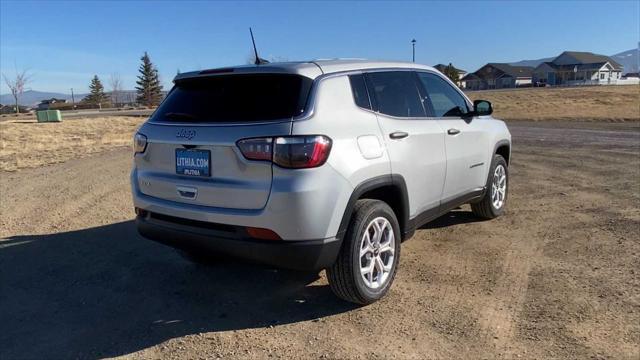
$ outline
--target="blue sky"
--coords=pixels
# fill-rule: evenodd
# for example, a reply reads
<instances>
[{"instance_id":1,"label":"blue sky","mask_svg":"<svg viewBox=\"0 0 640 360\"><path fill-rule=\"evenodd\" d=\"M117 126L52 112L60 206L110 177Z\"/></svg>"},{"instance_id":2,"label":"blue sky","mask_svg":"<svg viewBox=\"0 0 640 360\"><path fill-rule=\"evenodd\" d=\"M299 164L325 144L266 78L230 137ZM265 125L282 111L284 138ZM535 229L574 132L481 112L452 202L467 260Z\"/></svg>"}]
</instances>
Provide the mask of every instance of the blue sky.
<instances>
[{"instance_id":1,"label":"blue sky","mask_svg":"<svg viewBox=\"0 0 640 360\"><path fill-rule=\"evenodd\" d=\"M555 1L521 2L512 1L442 2L195 2L149 1L61 2L51 1L33 2L0 0L0 71L10 76L18 69L28 68L32 76L31 89L69 93L71 86L78 93L86 92L91 77L96 74L107 84L110 73L119 73L127 89L133 89L141 54L146 50L158 67L166 87L178 70L185 71L245 63L251 50L248 26L253 27L261 57L294 60L304 60L318 58L349 57L411 61L411 38L417 39L416 62L430 64L453 62L457 67L473 71L487 62L506 62L554 56L565 50L588 51L609 55L634 48L640 39L640 1L601 2ZM3 82L0 93L8 93Z\"/></svg>"}]
</instances>

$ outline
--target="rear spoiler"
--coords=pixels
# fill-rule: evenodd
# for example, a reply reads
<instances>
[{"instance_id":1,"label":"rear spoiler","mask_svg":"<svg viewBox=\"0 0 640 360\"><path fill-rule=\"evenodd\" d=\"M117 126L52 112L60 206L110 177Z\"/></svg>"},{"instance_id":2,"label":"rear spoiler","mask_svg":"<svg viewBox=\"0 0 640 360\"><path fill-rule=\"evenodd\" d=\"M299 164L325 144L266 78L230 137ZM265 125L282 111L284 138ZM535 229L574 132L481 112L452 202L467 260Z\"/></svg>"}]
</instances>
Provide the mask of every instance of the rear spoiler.
<instances>
[{"instance_id":1,"label":"rear spoiler","mask_svg":"<svg viewBox=\"0 0 640 360\"><path fill-rule=\"evenodd\" d=\"M322 71L312 62L301 62L297 63L278 63L264 64L259 66L255 65L246 65L234 67L217 68L181 73L175 76L172 82L176 83L186 79L198 78L221 75L236 74L250 74L269 73L290 74L301 75L309 78L314 79L318 76L322 75Z\"/></svg>"}]
</instances>

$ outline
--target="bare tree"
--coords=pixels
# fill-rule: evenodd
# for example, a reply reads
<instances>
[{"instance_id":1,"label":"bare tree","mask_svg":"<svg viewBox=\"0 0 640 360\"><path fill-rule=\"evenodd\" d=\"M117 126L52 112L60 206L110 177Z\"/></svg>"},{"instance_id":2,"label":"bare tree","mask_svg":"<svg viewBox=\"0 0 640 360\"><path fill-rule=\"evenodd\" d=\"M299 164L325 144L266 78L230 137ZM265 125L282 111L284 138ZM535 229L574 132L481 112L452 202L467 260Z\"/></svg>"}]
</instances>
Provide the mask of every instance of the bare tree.
<instances>
[{"instance_id":1,"label":"bare tree","mask_svg":"<svg viewBox=\"0 0 640 360\"><path fill-rule=\"evenodd\" d=\"M110 82L111 92L111 101L114 106L118 107L121 101L122 85L122 81L120 75L117 73L113 73L110 77L109 84Z\"/></svg>"},{"instance_id":2,"label":"bare tree","mask_svg":"<svg viewBox=\"0 0 640 360\"><path fill-rule=\"evenodd\" d=\"M21 72L16 71L16 75L14 78L10 78L3 74L3 78L13 97L15 101L15 109L16 113L19 113L19 98L24 91L26 84L31 81L31 77L26 69Z\"/></svg>"}]
</instances>

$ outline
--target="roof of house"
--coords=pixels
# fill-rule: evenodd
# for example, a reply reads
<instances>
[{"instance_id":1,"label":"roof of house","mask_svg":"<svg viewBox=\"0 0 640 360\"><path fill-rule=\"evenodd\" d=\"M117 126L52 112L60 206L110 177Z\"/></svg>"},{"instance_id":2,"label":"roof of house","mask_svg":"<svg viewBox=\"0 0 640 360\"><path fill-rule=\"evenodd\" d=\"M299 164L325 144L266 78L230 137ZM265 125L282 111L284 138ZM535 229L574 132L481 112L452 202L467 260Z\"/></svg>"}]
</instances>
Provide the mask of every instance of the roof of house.
<instances>
[{"instance_id":1,"label":"roof of house","mask_svg":"<svg viewBox=\"0 0 640 360\"><path fill-rule=\"evenodd\" d=\"M611 57L603 55L591 53L591 52L565 51L559 55L550 62L555 63L555 60L563 55L567 55L575 58L578 62L578 64L596 64L609 62L614 68L622 69L622 65L613 60Z\"/></svg>"},{"instance_id":2,"label":"roof of house","mask_svg":"<svg viewBox=\"0 0 640 360\"><path fill-rule=\"evenodd\" d=\"M59 102L67 102L67 100L66 99L62 99L53 98L49 99L46 99L41 101L41 104L49 104Z\"/></svg>"},{"instance_id":3,"label":"roof of house","mask_svg":"<svg viewBox=\"0 0 640 360\"><path fill-rule=\"evenodd\" d=\"M473 73L469 73L462 78L463 81L467 81L488 78L498 78L505 75L516 78L532 78L534 69L535 68L527 66L517 66L511 65L507 63L488 63ZM489 71L485 71L486 67L490 67L498 70L498 72L494 75L489 76Z\"/></svg>"},{"instance_id":4,"label":"roof of house","mask_svg":"<svg viewBox=\"0 0 640 360\"><path fill-rule=\"evenodd\" d=\"M590 63L571 64L559 65L555 64L551 62L542 63L547 65L555 70L574 71L598 70L604 66L608 62ZM615 68L613 64L611 65Z\"/></svg>"},{"instance_id":5,"label":"roof of house","mask_svg":"<svg viewBox=\"0 0 640 360\"><path fill-rule=\"evenodd\" d=\"M527 66L515 66L505 63L489 63L489 65L499 70L509 76L518 78L519 77L532 77L533 72L534 68Z\"/></svg>"},{"instance_id":6,"label":"roof of house","mask_svg":"<svg viewBox=\"0 0 640 360\"><path fill-rule=\"evenodd\" d=\"M433 66L433 68L434 68L441 72L445 72L443 71L449 66L447 65L442 64L438 64ZM460 73L468 73L464 70L460 69L454 67L454 69Z\"/></svg>"},{"instance_id":7,"label":"roof of house","mask_svg":"<svg viewBox=\"0 0 640 360\"><path fill-rule=\"evenodd\" d=\"M481 78L474 73L468 73L460 80L465 81L477 80Z\"/></svg>"}]
</instances>

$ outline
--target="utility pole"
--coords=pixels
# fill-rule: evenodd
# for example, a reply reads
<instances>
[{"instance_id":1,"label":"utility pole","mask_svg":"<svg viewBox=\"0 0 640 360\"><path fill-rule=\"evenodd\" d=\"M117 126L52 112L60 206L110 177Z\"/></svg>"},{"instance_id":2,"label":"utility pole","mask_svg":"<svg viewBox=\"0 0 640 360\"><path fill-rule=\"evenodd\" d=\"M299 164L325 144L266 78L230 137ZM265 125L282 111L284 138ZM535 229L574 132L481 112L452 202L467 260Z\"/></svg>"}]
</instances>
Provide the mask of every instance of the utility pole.
<instances>
[{"instance_id":1,"label":"utility pole","mask_svg":"<svg viewBox=\"0 0 640 360\"><path fill-rule=\"evenodd\" d=\"M73 88L71 88L72 104L72 110L75 110L75 104L74 93Z\"/></svg>"},{"instance_id":2,"label":"utility pole","mask_svg":"<svg viewBox=\"0 0 640 360\"><path fill-rule=\"evenodd\" d=\"M415 48L416 40L414 39L411 41L412 45L412 62L416 63L415 62Z\"/></svg>"}]
</instances>

